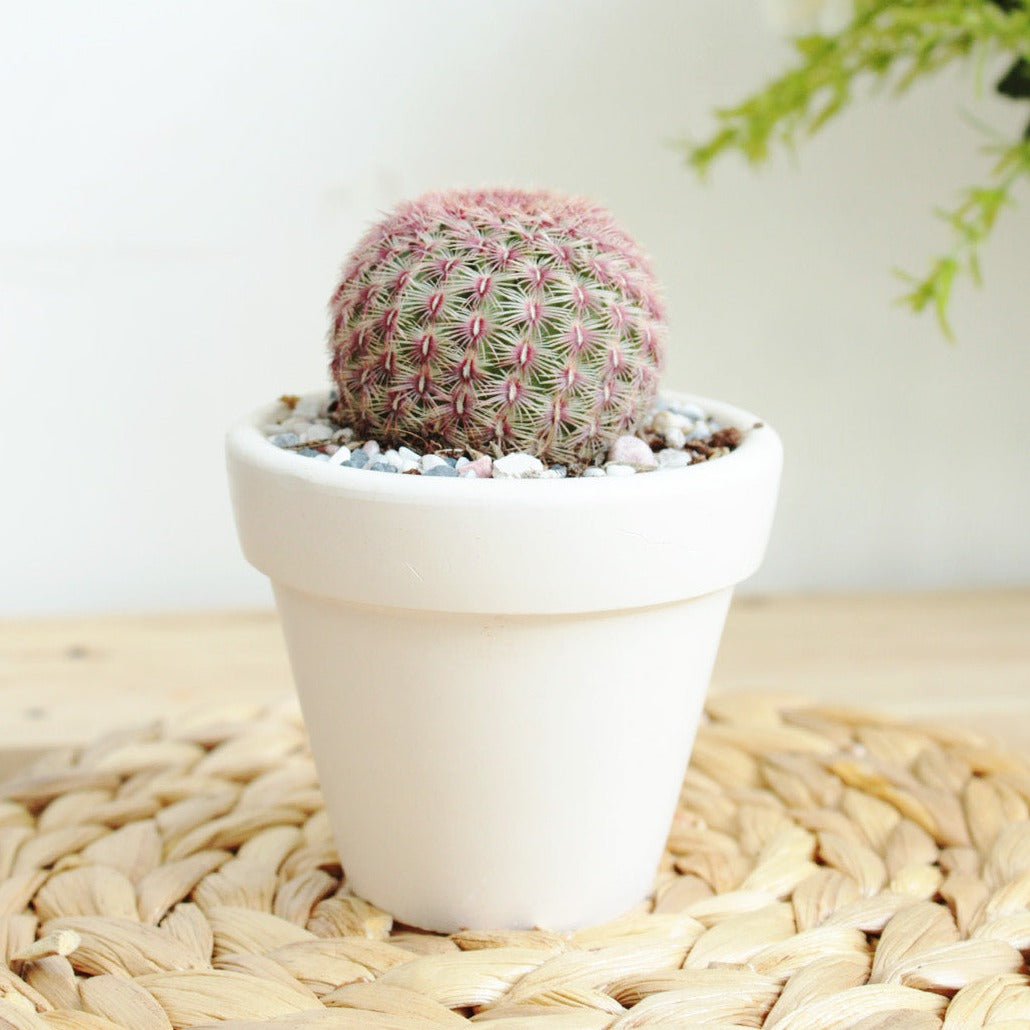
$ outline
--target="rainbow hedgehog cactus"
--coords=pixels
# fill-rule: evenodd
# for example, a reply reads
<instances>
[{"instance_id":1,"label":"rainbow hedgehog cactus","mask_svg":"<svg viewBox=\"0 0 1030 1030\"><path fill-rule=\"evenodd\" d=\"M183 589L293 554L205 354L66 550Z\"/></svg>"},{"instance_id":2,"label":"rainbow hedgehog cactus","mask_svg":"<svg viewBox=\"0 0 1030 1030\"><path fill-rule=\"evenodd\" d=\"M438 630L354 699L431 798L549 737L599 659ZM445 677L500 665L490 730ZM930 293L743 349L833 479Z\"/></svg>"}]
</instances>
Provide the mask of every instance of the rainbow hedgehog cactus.
<instances>
[{"instance_id":1,"label":"rainbow hedgehog cactus","mask_svg":"<svg viewBox=\"0 0 1030 1030\"><path fill-rule=\"evenodd\" d=\"M549 191L498 190L436 192L400 206L365 235L348 260L331 301L330 370L339 392L333 417L361 434L394 446L408 444L484 452L496 456L520 450L576 470L600 460L617 436L634 433L654 401L664 357L665 327L661 301L646 257L606 210L586 201Z\"/></svg>"}]
</instances>

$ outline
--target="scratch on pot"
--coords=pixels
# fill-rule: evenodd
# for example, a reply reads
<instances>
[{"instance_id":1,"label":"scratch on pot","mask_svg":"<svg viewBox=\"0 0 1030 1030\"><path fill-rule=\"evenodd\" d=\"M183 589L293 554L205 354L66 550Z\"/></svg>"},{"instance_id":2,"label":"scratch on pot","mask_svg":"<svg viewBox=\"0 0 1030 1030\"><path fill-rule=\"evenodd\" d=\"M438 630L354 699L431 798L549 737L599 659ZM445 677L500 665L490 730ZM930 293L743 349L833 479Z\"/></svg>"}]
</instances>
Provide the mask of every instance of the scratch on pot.
<instances>
[{"instance_id":1,"label":"scratch on pot","mask_svg":"<svg viewBox=\"0 0 1030 1030\"><path fill-rule=\"evenodd\" d=\"M417 579L421 582L424 581L424 577L408 562L404 562L406 566L416 579Z\"/></svg>"}]
</instances>

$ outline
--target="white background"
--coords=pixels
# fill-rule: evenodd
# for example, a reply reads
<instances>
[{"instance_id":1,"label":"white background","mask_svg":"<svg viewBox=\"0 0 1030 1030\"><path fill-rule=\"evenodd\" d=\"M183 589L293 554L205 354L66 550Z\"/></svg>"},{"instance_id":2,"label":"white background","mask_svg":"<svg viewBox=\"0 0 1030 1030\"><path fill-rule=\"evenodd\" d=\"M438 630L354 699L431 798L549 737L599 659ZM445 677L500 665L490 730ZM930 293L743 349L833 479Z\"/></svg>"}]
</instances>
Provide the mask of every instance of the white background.
<instances>
[{"instance_id":1,"label":"white background","mask_svg":"<svg viewBox=\"0 0 1030 1030\"><path fill-rule=\"evenodd\" d=\"M985 258L986 288L956 290L956 346L891 302L901 290L891 267L921 268L948 240L929 210L986 173L983 140L963 110L1013 135L1028 115L960 76L918 89L908 100L864 102L797 154L759 173L727 161L705 186L684 168L671 140L707 130L712 106L733 102L780 68L789 55L752 0L379 0L199 0L0 2L0 330L3 427L0 431L0 612L17 613L264 605L271 594L237 551L224 481L220 436L229 420L276 395L319 387L325 381L324 310L336 271L356 236L383 207L428 188L462 184L549 185L606 202L652 254L666 286L673 337L668 383L752 408L781 430L788 453L780 513L767 561L751 590L914 588L1023 583L1030 581L1030 245L1027 207L1005 214Z\"/></svg>"}]
</instances>

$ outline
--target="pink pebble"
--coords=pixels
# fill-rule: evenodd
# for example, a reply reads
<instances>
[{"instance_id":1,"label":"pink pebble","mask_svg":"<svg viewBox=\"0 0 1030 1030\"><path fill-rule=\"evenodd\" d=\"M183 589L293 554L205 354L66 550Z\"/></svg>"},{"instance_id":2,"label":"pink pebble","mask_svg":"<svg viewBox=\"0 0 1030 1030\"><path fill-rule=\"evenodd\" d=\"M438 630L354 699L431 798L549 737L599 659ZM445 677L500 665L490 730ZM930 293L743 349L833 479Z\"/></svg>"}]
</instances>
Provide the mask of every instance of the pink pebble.
<instances>
[{"instance_id":1,"label":"pink pebble","mask_svg":"<svg viewBox=\"0 0 1030 1030\"><path fill-rule=\"evenodd\" d=\"M648 468L657 466L657 460L651 448L644 440L632 435L624 435L617 438L611 446L608 456L608 461L620 464L630 465L638 468L643 467Z\"/></svg>"},{"instance_id":2,"label":"pink pebble","mask_svg":"<svg viewBox=\"0 0 1030 1030\"><path fill-rule=\"evenodd\" d=\"M465 467L474 471L477 478L492 478L492 460L490 456L486 455L482 455Z\"/></svg>"}]
</instances>

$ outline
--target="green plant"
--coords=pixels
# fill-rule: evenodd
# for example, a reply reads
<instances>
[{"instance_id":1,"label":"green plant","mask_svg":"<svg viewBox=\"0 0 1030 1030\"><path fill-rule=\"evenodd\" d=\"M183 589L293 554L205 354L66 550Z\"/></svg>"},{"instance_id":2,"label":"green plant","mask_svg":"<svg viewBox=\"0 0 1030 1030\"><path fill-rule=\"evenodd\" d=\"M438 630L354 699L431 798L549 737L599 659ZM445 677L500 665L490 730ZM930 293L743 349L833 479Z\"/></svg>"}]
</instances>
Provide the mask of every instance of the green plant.
<instances>
[{"instance_id":1,"label":"green plant","mask_svg":"<svg viewBox=\"0 0 1030 1030\"><path fill-rule=\"evenodd\" d=\"M795 66L738 105L715 112L720 126L707 141L684 144L689 163L702 175L720 156L735 150L755 165L766 160L777 143L792 148L801 138L812 135L853 101L858 83L869 80L886 85L896 93L954 63L973 63L981 70L1004 58L1008 69L995 86L1000 94L1018 100L1030 99L1030 0L856 0L851 23L835 34L801 36L794 41L799 59ZM932 307L945 334L952 336L947 315L953 283L961 272L980 282L980 251L1002 210L1013 203L1018 184L1030 178L1030 123L1020 139L992 144L987 148L994 158L985 182L965 190L957 206L937 213L951 226L951 244L922 277L902 274L911 287L902 299L916 313Z\"/></svg>"},{"instance_id":2,"label":"green plant","mask_svg":"<svg viewBox=\"0 0 1030 1030\"><path fill-rule=\"evenodd\" d=\"M367 233L350 257L330 303L330 370L338 388L337 419L387 444L429 444L495 454L522 450L577 469L598 459L619 434L633 432L654 399L664 354L665 325L654 279L642 252L606 211L588 202L547 192L484 190L432 194L402 205Z\"/></svg>"}]
</instances>

